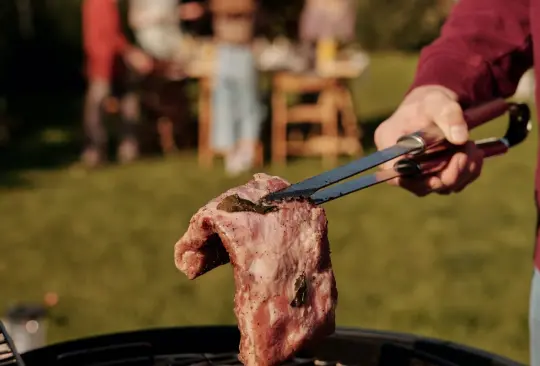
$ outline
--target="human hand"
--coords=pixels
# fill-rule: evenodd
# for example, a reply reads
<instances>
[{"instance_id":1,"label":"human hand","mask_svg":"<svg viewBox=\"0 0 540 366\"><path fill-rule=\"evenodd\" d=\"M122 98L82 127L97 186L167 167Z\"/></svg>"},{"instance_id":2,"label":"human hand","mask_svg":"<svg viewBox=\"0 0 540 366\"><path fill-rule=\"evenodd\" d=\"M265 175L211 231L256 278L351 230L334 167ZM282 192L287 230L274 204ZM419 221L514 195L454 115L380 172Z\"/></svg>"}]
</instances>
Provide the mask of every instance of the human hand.
<instances>
[{"instance_id":1,"label":"human hand","mask_svg":"<svg viewBox=\"0 0 540 366\"><path fill-rule=\"evenodd\" d=\"M481 172L483 160L483 153L473 142L469 141L468 127L463 115L463 111L457 101L457 95L450 90L441 86L432 85L419 87L410 92L392 116L382 123L375 132L375 144L379 150L395 145L399 137L416 131L434 124L438 126L444 133L446 139L456 145L462 145L462 149L454 154L446 161L443 169L436 174L425 177L411 179L401 178L392 179L389 183L404 188L418 196L424 196L434 192L440 194L447 194L460 192L469 184L478 178ZM383 170L390 168L395 161L391 161L382 166Z\"/></svg>"},{"instance_id":2,"label":"human hand","mask_svg":"<svg viewBox=\"0 0 540 366\"><path fill-rule=\"evenodd\" d=\"M152 57L145 53L141 50L136 48L132 48L125 53L124 58L127 65L132 68L139 73L143 75L147 75L152 71L154 67L154 63Z\"/></svg>"},{"instance_id":3,"label":"human hand","mask_svg":"<svg viewBox=\"0 0 540 366\"><path fill-rule=\"evenodd\" d=\"M190 2L188 3L182 4L179 6L180 18L182 20L188 21L192 21L198 19L202 17L204 13L204 9L202 5L200 3L194 2Z\"/></svg>"}]
</instances>

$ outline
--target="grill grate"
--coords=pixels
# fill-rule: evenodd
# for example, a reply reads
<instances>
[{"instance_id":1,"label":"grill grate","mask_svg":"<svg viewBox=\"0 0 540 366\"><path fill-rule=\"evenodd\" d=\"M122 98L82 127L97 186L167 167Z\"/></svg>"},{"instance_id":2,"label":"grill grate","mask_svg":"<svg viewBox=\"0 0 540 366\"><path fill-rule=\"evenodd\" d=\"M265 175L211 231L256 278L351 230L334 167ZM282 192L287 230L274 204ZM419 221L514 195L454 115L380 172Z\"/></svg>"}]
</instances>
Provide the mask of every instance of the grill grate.
<instances>
[{"instance_id":1,"label":"grill grate","mask_svg":"<svg viewBox=\"0 0 540 366\"><path fill-rule=\"evenodd\" d=\"M244 366L239 360L237 352L213 353L189 353L162 355L158 355L153 352L152 345L148 343L133 343L67 352L57 357L58 366L114 366L118 365L127 366ZM331 360L327 357L296 357L280 364L280 366L361 366L366 365L375 366L461 366L455 363L442 359L435 355L400 345L386 343L381 346L378 362L368 356L357 358L352 362L340 360ZM1 362L0 366L5 366Z\"/></svg>"},{"instance_id":2,"label":"grill grate","mask_svg":"<svg viewBox=\"0 0 540 366\"><path fill-rule=\"evenodd\" d=\"M67 342L24 353L24 360L28 366L52 365L56 366L243 366L238 359L237 349L240 335L235 327L193 327L191 328L170 328L120 333ZM279 366L488 366L492 365L523 366L523 365L447 342L425 339L419 339L412 336L352 330L339 330L318 346L308 347L296 354L294 358L283 363ZM4 364L0 362L0 366L16 366L12 364Z\"/></svg>"},{"instance_id":3,"label":"grill grate","mask_svg":"<svg viewBox=\"0 0 540 366\"><path fill-rule=\"evenodd\" d=\"M20 356L16 350L15 346L4 325L0 320L0 366L25 366L23 361Z\"/></svg>"},{"instance_id":4,"label":"grill grate","mask_svg":"<svg viewBox=\"0 0 540 366\"><path fill-rule=\"evenodd\" d=\"M244 366L238 359L237 353L223 353L221 354L188 354L168 356L159 360L152 366ZM393 357L378 361L380 366L399 366L403 365L426 366L460 366L456 364L425 353L420 351L415 351L402 346L389 345L392 349L387 349ZM279 365L282 366L360 366L366 363L345 364L339 361L331 361L312 358L300 358L296 357Z\"/></svg>"},{"instance_id":5,"label":"grill grate","mask_svg":"<svg viewBox=\"0 0 540 366\"><path fill-rule=\"evenodd\" d=\"M188 354L167 356L156 362L154 366L244 366L238 359L237 353L223 353L221 354ZM318 360L313 358L294 358L279 365L282 366L349 366L342 363Z\"/></svg>"}]
</instances>

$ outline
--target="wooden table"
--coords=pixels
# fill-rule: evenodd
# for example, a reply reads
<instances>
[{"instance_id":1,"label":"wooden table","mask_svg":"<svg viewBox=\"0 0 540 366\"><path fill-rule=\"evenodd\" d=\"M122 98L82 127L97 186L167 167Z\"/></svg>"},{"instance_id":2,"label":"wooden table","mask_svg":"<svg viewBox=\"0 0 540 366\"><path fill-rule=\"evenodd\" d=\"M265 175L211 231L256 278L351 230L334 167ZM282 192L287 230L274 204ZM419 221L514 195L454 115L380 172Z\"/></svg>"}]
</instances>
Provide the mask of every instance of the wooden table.
<instances>
[{"instance_id":1,"label":"wooden table","mask_svg":"<svg viewBox=\"0 0 540 366\"><path fill-rule=\"evenodd\" d=\"M315 73L300 74L281 72L273 75L272 108L273 112L272 125L272 163L279 164L285 164L287 156L323 156L323 163L327 166L332 166L336 164L340 154L344 153L353 156L361 155L363 151L360 141L361 133L357 123L352 97L344 82L345 78L338 74L332 75L328 74L323 76ZM307 123L321 126L321 133L318 137L312 136L307 139L300 137L289 139L287 130L289 126L300 123ZM317 103L312 104L302 104L290 107L287 103L287 94L297 94L318 93ZM339 135L339 116L341 116L341 124L343 128L343 134Z\"/></svg>"}]
</instances>

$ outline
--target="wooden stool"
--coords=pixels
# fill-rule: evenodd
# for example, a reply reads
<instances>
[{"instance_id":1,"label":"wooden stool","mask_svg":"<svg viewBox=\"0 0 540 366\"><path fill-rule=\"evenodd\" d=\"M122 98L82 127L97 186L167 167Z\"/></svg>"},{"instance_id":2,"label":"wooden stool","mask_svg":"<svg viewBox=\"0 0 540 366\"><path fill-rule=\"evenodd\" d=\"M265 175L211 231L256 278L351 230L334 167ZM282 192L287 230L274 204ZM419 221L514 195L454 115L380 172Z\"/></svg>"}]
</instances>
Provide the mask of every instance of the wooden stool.
<instances>
[{"instance_id":1,"label":"wooden stool","mask_svg":"<svg viewBox=\"0 0 540 366\"><path fill-rule=\"evenodd\" d=\"M274 76L272 102L273 113L272 130L272 163L284 164L288 155L304 156L323 155L323 164L331 166L336 164L340 153L344 152L350 155L357 156L363 152L360 142L360 132L358 128L351 95L347 88L343 86L337 78L325 77L314 75L302 75L286 73L279 73ZM288 139L287 130L288 124L302 123L321 124L322 135L310 141L292 141ZM318 102L314 104L300 105L288 107L286 98L288 93L314 93L319 92ZM341 113L344 136L339 136L338 114ZM348 149L343 151L343 141L347 141Z\"/></svg>"},{"instance_id":2,"label":"wooden stool","mask_svg":"<svg viewBox=\"0 0 540 366\"><path fill-rule=\"evenodd\" d=\"M214 151L211 147L212 116L211 93L212 84L210 78L206 77L200 78L199 89L198 116L199 114L199 138L198 153L199 165L205 168L212 168L214 159L217 156L223 156L223 152L218 151ZM254 166L261 167L264 165L264 149L263 144L259 141L256 147Z\"/></svg>"}]
</instances>

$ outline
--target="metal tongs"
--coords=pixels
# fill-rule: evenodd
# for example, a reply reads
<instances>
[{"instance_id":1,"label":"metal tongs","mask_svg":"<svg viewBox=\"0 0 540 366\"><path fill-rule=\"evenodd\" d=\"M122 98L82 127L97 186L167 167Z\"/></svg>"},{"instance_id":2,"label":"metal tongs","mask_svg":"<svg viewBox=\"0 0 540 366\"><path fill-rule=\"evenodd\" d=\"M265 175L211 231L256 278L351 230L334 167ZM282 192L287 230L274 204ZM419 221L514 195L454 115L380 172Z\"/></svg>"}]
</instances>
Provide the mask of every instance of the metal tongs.
<instances>
[{"instance_id":1,"label":"metal tongs","mask_svg":"<svg viewBox=\"0 0 540 366\"><path fill-rule=\"evenodd\" d=\"M413 178L422 175L428 175L438 173L446 164L447 158L462 148L452 144L445 140L443 132L438 127L433 125L428 128L401 137L395 145L362 158L345 165L310 178L292 185L282 190L270 194L264 197L264 201L271 201L302 198L310 199L316 204L322 204L349 194L398 177ZM503 138L489 138L475 141L476 145L484 151L484 157L491 157L505 154L509 149L525 140L532 127L530 120L530 111L527 105L507 102L503 99L498 99L464 111L464 116L470 130L509 112L509 126ZM406 157L397 161L391 169L384 170L336 185L322 191L322 189L402 156Z\"/></svg>"}]
</instances>

